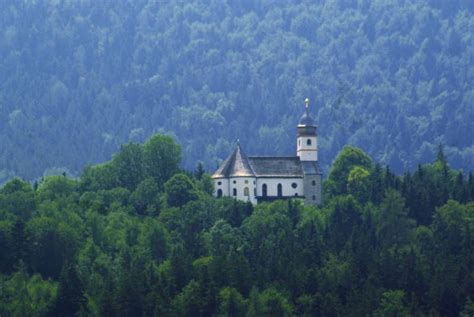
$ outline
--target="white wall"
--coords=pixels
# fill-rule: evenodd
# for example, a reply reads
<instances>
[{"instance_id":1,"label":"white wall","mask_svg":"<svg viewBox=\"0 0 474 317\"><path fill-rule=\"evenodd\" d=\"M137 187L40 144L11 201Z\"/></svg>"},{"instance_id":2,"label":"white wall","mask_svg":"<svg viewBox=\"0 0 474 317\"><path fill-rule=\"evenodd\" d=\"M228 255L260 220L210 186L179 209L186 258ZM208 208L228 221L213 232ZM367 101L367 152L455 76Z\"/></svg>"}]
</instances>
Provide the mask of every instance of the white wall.
<instances>
[{"instance_id":1,"label":"white wall","mask_svg":"<svg viewBox=\"0 0 474 317\"><path fill-rule=\"evenodd\" d=\"M267 196L272 197L276 197L278 193L278 184L282 184L282 196L287 197L295 197L295 193L299 197L304 197L303 178L264 178L242 177L236 177L228 179L224 178L214 179L215 190L214 195L217 196L217 192L220 188L223 192L223 196L229 196L244 201L249 201L255 205L257 202L255 192L257 196L262 196L262 185L267 184ZM249 196L244 195L245 186L249 188ZM233 191L234 187L237 191L237 195L233 196ZM292 184L296 183L297 187L293 189Z\"/></svg>"},{"instance_id":2,"label":"white wall","mask_svg":"<svg viewBox=\"0 0 474 317\"><path fill-rule=\"evenodd\" d=\"M214 179L214 196L217 196L217 192L220 188L222 190L223 194L223 196L229 196L229 180L225 178L218 178Z\"/></svg>"},{"instance_id":3,"label":"white wall","mask_svg":"<svg viewBox=\"0 0 474 317\"><path fill-rule=\"evenodd\" d=\"M244 201L249 201L255 204L257 202L254 194L254 190L256 187L256 179L253 177L234 177L229 179L229 196ZM245 187L249 189L249 196L244 195L245 191ZM237 194L235 197L232 193L235 188L237 192Z\"/></svg>"},{"instance_id":4,"label":"white wall","mask_svg":"<svg viewBox=\"0 0 474 317\"><path fill-rule=\"evenodd\" d=\"M267 183L267 196L273 196L273 197L277 196L277 188L278 184L282 184L282 196L295 196L296 193L299 196L304 196L303 178L257 178L257 196L262 196L262 185ZM291 187L292 183L296 183L298 185L295 189Z\"/></svg>"},{"instance_id":5,"label":"white wall","mask_svg":"<svg viewBox=\"0 0 474 317\"><path fill-rule=\"evenodd\" d=\"M317 151L317 137L315 136L302 136L297 138L297 156L299 156L301 161L316 161L318 160ZM307 140L310 139L311 141L311 145L307 145Z\"/></svg>"}]
</instances>

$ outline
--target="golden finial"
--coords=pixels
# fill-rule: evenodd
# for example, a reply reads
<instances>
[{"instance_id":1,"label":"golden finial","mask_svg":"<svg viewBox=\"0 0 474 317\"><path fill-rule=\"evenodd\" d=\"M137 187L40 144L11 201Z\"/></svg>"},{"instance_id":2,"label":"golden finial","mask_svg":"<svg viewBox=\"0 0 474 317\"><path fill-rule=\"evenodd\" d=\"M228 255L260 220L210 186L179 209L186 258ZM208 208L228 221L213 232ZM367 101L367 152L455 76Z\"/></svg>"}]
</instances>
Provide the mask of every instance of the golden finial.
<instances>
[{"instance_id":1,"label":"golden finial","mask_svg":"<svg viewBox=\"0 0 474 317\"><path fill-rule=\"evenodd\" d=\"M306 98L305 101L306 109L308 109L309 103L309 98Z\"/></svg>"}]
</instances>

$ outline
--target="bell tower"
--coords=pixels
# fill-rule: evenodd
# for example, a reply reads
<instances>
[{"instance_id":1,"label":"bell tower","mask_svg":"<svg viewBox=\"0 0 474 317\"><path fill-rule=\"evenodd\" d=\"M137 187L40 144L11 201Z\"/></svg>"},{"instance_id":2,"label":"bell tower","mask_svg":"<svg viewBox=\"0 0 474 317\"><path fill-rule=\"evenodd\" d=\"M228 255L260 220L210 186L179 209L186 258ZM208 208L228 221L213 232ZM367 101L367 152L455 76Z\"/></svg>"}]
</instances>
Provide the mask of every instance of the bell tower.
<instances>
[{"instance_id":1,"label":"bell tower","mask_svg":"<svg viewBox=\"0 0 474 317\"><path fill-rule=\"evenodd\" d=\"M305 112L300 119L299 123L297 127L297 155L300 159L300 161L318 161L317 134L317 127L309 113L309 100L307 97L305 100Z\"/></svg>"}]
</instances>

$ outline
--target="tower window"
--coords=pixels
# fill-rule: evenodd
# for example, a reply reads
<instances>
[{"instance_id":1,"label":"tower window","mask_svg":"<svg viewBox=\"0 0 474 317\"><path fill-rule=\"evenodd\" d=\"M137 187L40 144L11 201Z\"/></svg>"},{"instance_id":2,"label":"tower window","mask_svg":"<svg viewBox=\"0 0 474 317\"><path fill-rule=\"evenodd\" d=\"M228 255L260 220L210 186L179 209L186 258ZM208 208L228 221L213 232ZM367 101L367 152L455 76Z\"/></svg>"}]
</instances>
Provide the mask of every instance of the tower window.
<instances>
[{"instance_id":1,"label":"tower window","mask_svg":"<svg viewBox=\"0 0 474 317\"><path fill-rule=\"evenodd\" d=\"M292 183L291 186L294 190L295 189L297 188L297 183Z\"/></svg>"},{"instance_id":2,"label":"tower window","mask_svg":"<svg viewBox=\"0 0 474 317\"><path fill-rule=\"evenodd\" d=\"M316 181L314 179L312 182L312 186L316 186Z\"/></svg>"},{"instance_id":3,"label":"tower window","mask_svg":"<svg viewBox=\"0 0 474 317\"><path fill-rule=\"evenodd\" d=\"M250 188L246 187L244 189L244 196L249 196L249 189Z\"/></svg>"},{"instance_id":4,"label":"tower window","mask_svg":"<svg viewBox=\"0 0 474 317\"><path fill-rule=\"evenodd\" d=\"M233 184L236 184L236 180L235 181L234 179Z\"/></svg>"},{"instance_id":5,"label":"tower window","mask_svg":"<svg viewBox=\"0 0 474 317\"><path fill-rule=\"evenodd\" d=\"M312 197L312 200L316 200L316 196L314 194Z\"/></svg>"},{"instance_id":6,"label":"tower window","mask_svg":"<svg viewBox=\"0 0 474 317\"><path fill-rule=\"evenodd\" d=\"M282 184L278 184L277 187L277 193L278 197L282 197Z\"/></svg>"},{"instance_id":7,"label":"tower window","mask_svg":"<svg viewBox=\"0 0 474 317\"><path fill-rule=\"evenodd\" d=\"M306 142L309 147L312 143L311 140L311 139L307 139L307 142Z\"/></svg>"},{"instance_id":8,"label":"tower window","mask_svg":"<svg viewBox=\"0 0 474 317\"><path fill-rule=\"evenodd\" d=\"M223 194L222 189L218 189L217 193L217 197L222 197Z\"/></svg>"},{"instance_id":9,"label":"tower window","mask_svg":"<svg viewBox=\"0 0 474 317\"><path fill-rule=\"evenodd\" d=\"M233 188L233 196L237 196L237 189L235 188Z\"/></svg>"}]
</instances>

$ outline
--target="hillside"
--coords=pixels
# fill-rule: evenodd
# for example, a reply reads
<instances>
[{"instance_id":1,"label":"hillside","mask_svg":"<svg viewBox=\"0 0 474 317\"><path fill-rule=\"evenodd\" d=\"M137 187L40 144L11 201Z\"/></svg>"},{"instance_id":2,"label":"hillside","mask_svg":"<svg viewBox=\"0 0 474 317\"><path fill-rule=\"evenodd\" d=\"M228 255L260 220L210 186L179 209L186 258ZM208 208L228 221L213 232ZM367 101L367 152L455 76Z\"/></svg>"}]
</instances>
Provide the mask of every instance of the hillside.
<instances>
[{"instance_id":1,"label":"hillside","mask_svg":"<svg viewBox=\"0 0 474 317\"><path fill-rule=\"evenodd\" d=\"M210 176L199 170L192 174L185 174L179 170L180 147L168 137L155 135L144 143L124 145L111 161L87 168L79 180L61 176L52 176L33 186L19 179L12 180L0 189L0 316L358 316L472 316L474 312L473 292L474 282L474 175L452 170L441 149L433 163L419 166L416 172L398 176L376 163L360 149L347 146L339 153L324 185L324 206L303 205L299 199L254 205L229 198L213 198Z\"/></svg>"},{"instance_id":2,"label":"hillside","mask_svg":"<svg viewBox=\"0 0 474 317\"><path fill-rule=\"evenodd\" d=\"M474 128L474 74L472 63L474 52L474 2L467 0L433 1L362 0L296 1L186 1L29 1L3 0L0 14L0 183L15 175L31 180L43 174L46 169L67 170L69 175L77 175L85 165L106 161L124 142L142 142L155 132L170 134L182 145L185 169L193 169L202 160L207 170L213 170L230 151L238 137L249 154L294 154L295 126L304 106L303 99L308 96L311 100L311 109L319 126L321 159L325 172L344 144L352 144L363 149L379 162L390 165L394 171L414 170L418 164L430 162L439 144L443 144L453 167L472 170L474 155L472 132Z\"/></svg>"}]
</instances>

